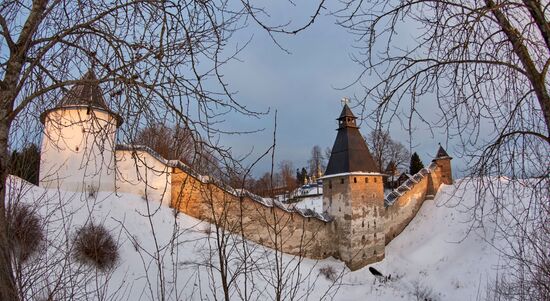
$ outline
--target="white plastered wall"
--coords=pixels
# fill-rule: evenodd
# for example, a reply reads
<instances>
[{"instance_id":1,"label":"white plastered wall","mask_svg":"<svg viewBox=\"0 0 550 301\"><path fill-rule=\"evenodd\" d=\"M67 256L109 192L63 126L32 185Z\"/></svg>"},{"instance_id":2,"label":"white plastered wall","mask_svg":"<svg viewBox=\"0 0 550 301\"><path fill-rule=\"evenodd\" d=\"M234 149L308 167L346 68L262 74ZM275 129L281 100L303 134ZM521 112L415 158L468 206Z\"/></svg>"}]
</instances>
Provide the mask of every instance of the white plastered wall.
<instances>
[{"instance_id":1,"label":"white plastered wall","mask_svg":"<svg viewBox=\"0 0 550 301\"><path fill-rule=\"evenodd\" d=\"M117 191L130 193L140 195L150 201L160 201L164 204L169 206L171 199L171 172L172 168L167 165L145 151L137 150L116 150L117 170Z\"/></svg>"},{"instance_id":2,"label":"white plastered wall","mask_svg":"<svg viewBox=\"0 0 550 301\"><path fill-rule=\"evenodd\" d=\"M61 108L49 112L45 119L44 126L44 134L41 149L40 178L40 186L50 188L58 188L62 190L93 193L95 191L114 191L115 175L114 166L115 162L114 151L115 147L116 119L112 114L98 109L91 109L83 107Z\"/></svg>"}]
</instances>

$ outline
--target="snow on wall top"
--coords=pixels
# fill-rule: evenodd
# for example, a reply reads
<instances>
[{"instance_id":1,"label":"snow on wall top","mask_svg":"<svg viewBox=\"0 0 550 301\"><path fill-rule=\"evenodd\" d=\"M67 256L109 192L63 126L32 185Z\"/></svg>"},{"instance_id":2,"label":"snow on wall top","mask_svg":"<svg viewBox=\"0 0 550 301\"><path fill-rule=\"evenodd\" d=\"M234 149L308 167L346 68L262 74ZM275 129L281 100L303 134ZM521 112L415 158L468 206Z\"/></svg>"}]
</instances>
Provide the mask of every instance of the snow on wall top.
<instances>
[{"instance_id":1,"label":"snow on wall top","mask_svg":"<svg viewBox=\"0 0 550 301\"><path fill-rule=\"evenodd\" d=\"M270 208L275 207L290 213L295 212L304 217L308 218L312 217L320 220L324 222L330 222L334 219L326 213L319 213L310 209L294 208L289 208L279 201L268 198L264 198L244 189L235 189L218 179L209 176L205 176L200 174L184 163L178 160L167 160L148 146L142 145L118 144L115 150L126 151L140 151L148 153L150 155L166 166L177 168L197 179L202 183L207 184L214 184L226 192L236 197L246 197L262 205Z\"/></svg>"},{"instance_id":2,"label":"snow on wall top","mask_svg":"<svg viewBox=\"0 0 550 301\"><path fill-rule=\"evenodd\" d=\"M387 195L384 200L385 207L388 207L394 204L397 199L401 196L408 191L412 189L413 186L422 180L425 176L434 171L437 165L434 161L426 168L422 168L419 172L412 176L406 181Z\"/></svg>"}]
</instances>

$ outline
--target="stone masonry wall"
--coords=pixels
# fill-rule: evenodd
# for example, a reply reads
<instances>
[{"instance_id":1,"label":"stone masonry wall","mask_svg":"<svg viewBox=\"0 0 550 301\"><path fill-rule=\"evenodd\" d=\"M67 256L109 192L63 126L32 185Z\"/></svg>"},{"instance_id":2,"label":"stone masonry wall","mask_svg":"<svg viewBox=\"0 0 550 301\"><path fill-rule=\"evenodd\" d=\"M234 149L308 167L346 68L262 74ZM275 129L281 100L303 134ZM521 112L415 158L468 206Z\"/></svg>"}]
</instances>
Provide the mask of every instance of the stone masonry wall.
<instances>
[{"instance_id":1,"label":"stone masonry wall","mask_svg":"<svg viewBox=\"0 0 550 301\"><path fill-rule=\"evenodd\" d=\"M430 191L437 192L442 183L441 178L442 170L439 165L428 174L415 184L392 204L385 209L384 223L385 231L385 243L386 245L403 231L409 223L416 215L426 198L427 193Z\"/></svg>"},{"instance_id":2,"label":"stone masonry wall","mask_svg":"<svg viewBox=\"0 0 550 301\"><path fill-rule=\"evenodd\" d=\"M384 225L383 221L384 207L384 195L381 175L358 175L350 174L342 176L327 178L323 181L323 207L334 220L334 232L337 233L336 252L335 257L345 262L350 269L355 270L368 264L382 260L384 256Z\"/></svg>"},{"instance_id":3,"label":"stone masonry wall","mask_svg":"<svg viewBox=\"0 0 550 301\"><path fill-rule=\"evenodd\" d=\"M239 196L239 192L196 176L174 167L171 176L171 206L186 214L211 223L235 234L241 234L249 240L286 253L316 259L323 259L331 256L343 260L353 270L384 259L384 246L401 233L418 212L426 197L427 192L431 189L436 192L443 182L441 178L442 168L438 165L386 208L376 202L381 185L374 185L374 177L369 176L369 182L365 182L365 177L346 176L342 184L340 177L331 179L330 185L327 179L324 186L323 208L329 208L328 214L334 218L333 222L313 217L306 217L299 213L279 207L274 203L265 203L247 196ZM382 177L377 177L377 183Z\"/></svg>"},{"instance_id":4,"label":"stone masonry wall","mask_svg":"<svg viewBox=\"0 0 550 301\"><path fill-rule=\"evenodd\" d=\"M333 238L330 229L332 224L313 217L305 217L296 212L285 210L276 206L270 206L259 202L248 197L240 197L212 183L206 183L194 177L179 169L175 168L172 174L172 201L171 206L186 214L211 223L235 234L243 234L247 239L289 254L303 256L316 259L326 258L334 255Z\"/></svg>"}]
</instances>

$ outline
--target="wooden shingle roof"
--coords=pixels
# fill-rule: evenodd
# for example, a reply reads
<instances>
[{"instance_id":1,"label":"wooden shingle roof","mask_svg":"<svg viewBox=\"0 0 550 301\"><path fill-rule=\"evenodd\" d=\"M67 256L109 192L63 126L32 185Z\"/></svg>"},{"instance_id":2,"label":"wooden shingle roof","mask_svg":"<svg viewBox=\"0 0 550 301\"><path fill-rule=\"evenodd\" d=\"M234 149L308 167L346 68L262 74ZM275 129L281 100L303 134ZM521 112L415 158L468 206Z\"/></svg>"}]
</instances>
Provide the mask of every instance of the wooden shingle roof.
<instances>
[{"instance_id":1,"label":"wooden shingle roof","mask_svg":"<svg viewBox=\"0 0 550 301\"><path fill-rule=\"evenodd\" d=\"M57 106L42 113L40 117L41 122L44 123L45 117L48 113L54 110L63 108L82 107L97 109L107 112L110 114L114 115L119 127L123 121L121 116L113 112L107 105L103 97L103 92L99 86L99 82L95 74L91 69L81 78L80 82L76 83L63 97Z\"/></svg>"},{"instance_id":2,"label":"wooden shingle roof","mask_svg":"<svg viewBox=\"0 0 550 301\"><path fill-rule=\"evenodd\" d=\"M356 124L356 118L346 103L338 119L339 123L339 127L325 174L325 176L343 173L355 172L378 173L379 169L374 161L365 141L360 132Z\"/></svg>"}]
</instances>

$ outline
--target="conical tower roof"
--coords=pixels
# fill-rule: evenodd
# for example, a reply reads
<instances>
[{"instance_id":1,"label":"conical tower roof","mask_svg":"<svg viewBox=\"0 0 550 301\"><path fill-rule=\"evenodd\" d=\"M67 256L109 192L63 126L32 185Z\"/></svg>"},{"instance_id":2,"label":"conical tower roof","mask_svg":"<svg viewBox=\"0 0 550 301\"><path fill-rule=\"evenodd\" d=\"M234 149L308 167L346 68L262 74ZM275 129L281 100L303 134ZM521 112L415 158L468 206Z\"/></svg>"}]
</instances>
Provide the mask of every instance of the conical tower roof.
<instances>
[{"instance_id":1,"label":"conical tower roof","mask_svg":"<svg viewBox=\"0 0 550 301\"><path fill-rule=\"evenodd\" d=\"M344 173L355 172L378 173L379 171L375 162L372 157L364 139L360 133L356 123L356 118L347 104L345 104L338 119L339 123L338 132L332 150L328 165L325 172L325 176Z\"/></svg>"},{"instance_id":2,"label":"conical tower roof","mask_svg":"<svg viewBox=\"0 0 550 301\"><path fill-rule=\"evenodd\" d=\"M439 148L436 155L435 159L441 159L445 158L445 159L449 158L452 159L441 145L442 144L439 144Z\"/></svg>"},{"instance_id":3,"label":"conical tower roof","mask_svg":"<svg viewBox=\"0 0 550 301\"><path fill-rule=\"evenodd\" d=\"M115 116L117 122L117 126L121 125L123 121L121 116L110 110L103 97L103 92L99 86L99 82L94 72L90 69L81 79L79 83L76 84L66 93L57 106L42 113L40 117L42 123L44 123L46 115L50 112L59 109L64 108L83 107L97 109L104 111Z\"/></svg>"}]
</instances>

